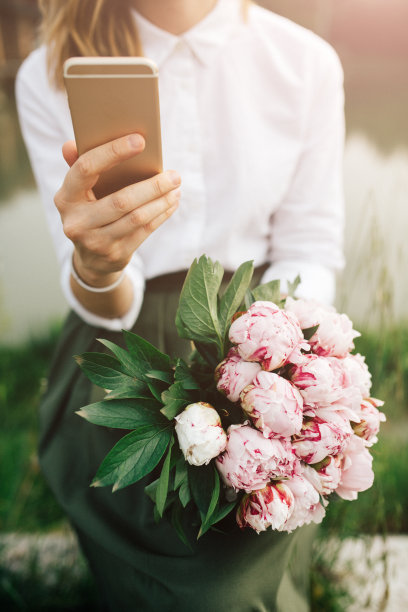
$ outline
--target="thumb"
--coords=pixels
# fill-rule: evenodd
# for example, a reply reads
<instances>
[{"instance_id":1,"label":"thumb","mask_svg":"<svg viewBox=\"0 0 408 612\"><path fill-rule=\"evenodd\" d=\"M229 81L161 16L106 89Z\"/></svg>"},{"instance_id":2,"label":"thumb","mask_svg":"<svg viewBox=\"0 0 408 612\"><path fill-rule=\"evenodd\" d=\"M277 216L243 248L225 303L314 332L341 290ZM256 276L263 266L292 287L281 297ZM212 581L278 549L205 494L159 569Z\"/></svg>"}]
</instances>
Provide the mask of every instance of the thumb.
<instances>
[{"instance_id":1,"label":"thumb","mask_svg":"<svg viewBox=\"0 0 408 612\"><path fill-rule=\"evenodd\" d=\"M63 156L68 165L71 167L75 162L78 158L78 154L76 145L75 141L71 140L72 141L67 141L63 144L62 151Z\"/></svg>"}]
</instances>

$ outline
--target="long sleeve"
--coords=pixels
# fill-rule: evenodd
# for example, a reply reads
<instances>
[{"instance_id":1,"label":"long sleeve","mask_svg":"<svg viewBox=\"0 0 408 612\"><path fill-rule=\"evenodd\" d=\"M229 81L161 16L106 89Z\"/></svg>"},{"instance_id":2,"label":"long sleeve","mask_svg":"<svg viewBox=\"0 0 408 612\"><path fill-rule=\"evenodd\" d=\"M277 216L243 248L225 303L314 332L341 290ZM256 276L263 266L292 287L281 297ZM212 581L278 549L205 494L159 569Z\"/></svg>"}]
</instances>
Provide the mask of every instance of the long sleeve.
<instances>
[{"instance_id":1,"label":"long sleeve","mask_svg":"<svg viewBox=\"0 0 408 612\"><path fill-rule=\"evenodd\" d=\"M70 285L70 263L74 246L64 234L60 217L53 201L54 195L60 187L68 169L62 155L61 148L64 141L73 138L73 134L66 100L63 92L58 92L51 88L46 71L45 50L43 46L30 55L20 68L16 82L16 98L21 128L46 215L47 221L61 269L61 287L70 307L86 322L92 325L112 330L128 329L132 327L139 313L143 299L144 285L143 265L139 256L135 254L125 270L132 282L134 297L129 311L121 318L111 319L100 317L86 310L73 294Z\"/></svg>"},{"instance_id":2,"label":"long sleeve","mask_svg":"<svg viewBox=\"0 0 408 612\"><path fill-rule=\"evenodd\" d=\"M327 45L325 53L320 55L320 65L310 66L309 71L314 80L309 89L313 94L309 100L304 100L305 113L302 151L289 189L280 206L271 219L270 248L272 264L262 280L266 282L274 278L282 279L284 292L286 280L292 281L299 273L302 281L297 293L301 297L310 297L329 303L333 301L335 289L335 271L343 266L342 244L344 219L343 212L342 166L344 142L344 109L343 72L336 54Z\"/></svg>"}]
</instances>

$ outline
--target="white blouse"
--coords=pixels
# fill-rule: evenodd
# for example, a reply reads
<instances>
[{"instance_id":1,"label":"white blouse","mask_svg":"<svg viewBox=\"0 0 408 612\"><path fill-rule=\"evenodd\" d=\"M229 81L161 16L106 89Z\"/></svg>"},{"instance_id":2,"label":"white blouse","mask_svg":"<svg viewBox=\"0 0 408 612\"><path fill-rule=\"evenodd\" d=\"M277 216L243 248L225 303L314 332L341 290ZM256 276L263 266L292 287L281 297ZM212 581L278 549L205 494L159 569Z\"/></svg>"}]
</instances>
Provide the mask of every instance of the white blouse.
<instances>
[{"instance_id":1,"label":"white blouse","mask_svg":"<svg viewBox=\"0 0 408 612\"><path fill-rule=\"evenodd\" d=\"M113 330L131 327L138 316L143 299L144 279L188 268L194 259L204 253L217 260L228 270L234 270L244 261L253 259L256 265L270 263L262 282L277 278L290 281L299 273L303 281L297 294L327 302L334 299L335 271L343 266L342 245L343 221L342 167L344 137L343 74L337 55L327 43L309 31L256 5L251 5L247 21L243 22L240 0L218 0L216 7L197 25L179 37L160 29L135 12L144 53L158 65L164 168L177 170L182 178L182 193L179 210L139 247L127 268L134 287L134 300L129 312L121 319L104 319L89 312L76 300L70 288L70 261L73 245L65 236L53 199L68 169L61 153L62 143L74 137L65 92L54 90L47 77L45 47L34 50L21 66L16 83L17 104L23 133L61 267L62 288L70 305L87 323Z\"/></svg>"}]
</instances>

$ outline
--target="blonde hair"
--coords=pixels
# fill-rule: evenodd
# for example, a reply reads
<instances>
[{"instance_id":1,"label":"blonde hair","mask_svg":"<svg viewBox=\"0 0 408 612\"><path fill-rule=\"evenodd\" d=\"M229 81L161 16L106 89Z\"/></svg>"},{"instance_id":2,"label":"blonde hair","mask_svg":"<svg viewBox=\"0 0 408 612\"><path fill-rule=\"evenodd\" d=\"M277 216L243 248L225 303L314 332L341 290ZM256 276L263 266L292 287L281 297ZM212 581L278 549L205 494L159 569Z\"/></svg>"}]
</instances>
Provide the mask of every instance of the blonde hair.
<instances>
[{"instance_id":1,"label":"blonde hair","mask_svg":"<svg viewBox=\"0 0 408 612\"><path fill-rule=\"evenodd\" d=\"M47 47L47 56L48 70L50 81L58 88L63 88L63 63L67 58L75 56L139 56L143 53L135 21L132 16L132 0L38 0L42 16L40 31L41 40ZM241 0L245 21L251 0Z\"/></svg>"},{"instance_id":2,"label":"blonde hair","mask_svg":"<svg viewBox=\"0 0 408 612\"><path fill-rule=\"evenodd\" d=\"M48 48L47 55L49 76L52 83L59 88L63 88L62 67L64 62L67 58L75 56L136 56L143 55L135 21L132 17L130 0L39 0L39 4L42 15L42 22L40 28L41 38Z\"/></svg>"}]
</instances>

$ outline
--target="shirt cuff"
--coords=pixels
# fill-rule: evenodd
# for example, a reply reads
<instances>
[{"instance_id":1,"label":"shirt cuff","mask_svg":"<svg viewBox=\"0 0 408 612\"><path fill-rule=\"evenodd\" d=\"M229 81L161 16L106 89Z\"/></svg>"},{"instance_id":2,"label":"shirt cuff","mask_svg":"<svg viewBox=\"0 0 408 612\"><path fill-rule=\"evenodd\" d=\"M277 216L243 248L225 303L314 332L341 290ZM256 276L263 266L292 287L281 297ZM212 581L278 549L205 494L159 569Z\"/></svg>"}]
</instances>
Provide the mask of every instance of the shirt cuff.
<instances>
[{"instance_id":1,"label":"shirt cuff","mask_svg":"<svg viewBox=\"0 0 408 612\"><path fill-rule=\"evenodd\" d=\"M262 278L262 283L266 283L270 281L279 279L281 282L281 291L284 295L288 290L288 282L293 282L298 274L302 280L295 293L298 298L312 299L325 304L333 304L335 297L335 293L336 283L334 271L317 263L294 261L277 262L273 264L267 269Z\"/></svg>"},{"instance_id":2,"label":"shirt cuff","mask_svg":"<svg viewBox=\"0 0 408 612\"><path fill-rule=\"evenodd\" d=\"M70 282L71 272L71 253L65 260L62 265L61 274L61 286L65 297L69 305L81 318L86 323L95 327L100 327L112 331L118 331L131 329L135 323L140 312L143 300L144 292L144 279L140 270L136 268L130 263L126 266L125 271L126 275L131 281L133 289L133 298L132 303L128 311L124 316L116 318L107 318L99 316L89 311L81 304L73 293Z\"/></svg>"}]
</instances>

